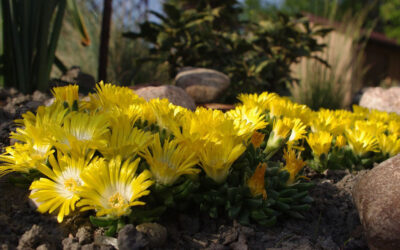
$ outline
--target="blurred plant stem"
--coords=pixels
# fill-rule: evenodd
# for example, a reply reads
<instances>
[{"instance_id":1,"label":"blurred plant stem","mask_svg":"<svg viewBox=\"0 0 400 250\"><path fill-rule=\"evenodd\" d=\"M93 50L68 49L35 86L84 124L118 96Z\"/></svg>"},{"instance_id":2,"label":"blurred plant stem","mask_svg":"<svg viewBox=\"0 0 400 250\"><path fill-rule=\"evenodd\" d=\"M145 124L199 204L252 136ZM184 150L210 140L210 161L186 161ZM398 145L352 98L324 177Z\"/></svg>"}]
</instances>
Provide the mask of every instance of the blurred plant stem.
<instances>
[{"instance_id":1,"label":"blurred plant stem","mask_svg":"<svg viewBox=\"0 0 400 250\"><path fill-rule=\"evenodd\" d=\"M99 61L98 80L100 81L102 80L107 81L107 75L108 53L109 48L110 30L111 26L112 6L112 0L104 0L103 12L102 23L101 33L100 44Z\"/></svg>"}]
</instances>

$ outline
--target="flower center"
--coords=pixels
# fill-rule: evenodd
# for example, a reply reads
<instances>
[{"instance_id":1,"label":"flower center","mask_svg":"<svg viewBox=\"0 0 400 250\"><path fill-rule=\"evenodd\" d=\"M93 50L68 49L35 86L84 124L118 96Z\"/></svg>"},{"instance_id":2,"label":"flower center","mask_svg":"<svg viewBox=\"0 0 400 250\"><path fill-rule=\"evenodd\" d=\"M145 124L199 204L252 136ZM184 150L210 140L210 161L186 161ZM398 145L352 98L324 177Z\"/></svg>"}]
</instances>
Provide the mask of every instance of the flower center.
<instances>
[{"instance_id":1,"label":"flower center","mask_svg":"<svg viewBox=\"0 0 400 250\"><path fill-rule=\"evenodd\" d=\"M108 199L108 203L110 207L115 208L120 208L125 204L125 200L123 196L118 192L117 192Z\"/></svg>"},{"instance_id":2,"label":"flower center","mask_svg":"<svg viewBox=\"0 0 400 250\"><path fill-rule=\"evenodd\" d=\"M77 188L78 184L75 179L71 178L64 180L64 185L65 189L71 192L75 192L76 188Z\"/></svg>"}]
</instances>

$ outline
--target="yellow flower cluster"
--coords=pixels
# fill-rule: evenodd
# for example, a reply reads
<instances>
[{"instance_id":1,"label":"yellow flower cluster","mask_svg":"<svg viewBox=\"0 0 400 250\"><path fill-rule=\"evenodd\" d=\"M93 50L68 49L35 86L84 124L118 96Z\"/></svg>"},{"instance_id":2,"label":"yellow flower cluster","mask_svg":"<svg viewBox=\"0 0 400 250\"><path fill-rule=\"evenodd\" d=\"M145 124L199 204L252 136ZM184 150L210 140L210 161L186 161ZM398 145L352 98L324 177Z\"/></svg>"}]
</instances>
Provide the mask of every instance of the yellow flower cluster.
<instances>
[{"instance_id":1,"label":"yellow flower cluster","mask_svg":"<svg viewBox=\"0 0 400 250\"><path fill-rule=\"evenodd\" d=\"M57 87L52 91L56 101L50 106L38 108L36 114L29 112L23 115L23 119L16 121L21 126L10 136L18 142L6 148L4 154L0 155L0 176L14 171L28 173L33 170L40 172L45 176L31 183L31 198L38 202L40 212L51 212L58 211L59 222L78 206L81 210L94 209L98 216L107 215L117 217L128 214L130 206L145 204L137 199L149 193L148 188L153 182L163 185L172 185L180 176L198 174L202 168L207 175L218 183L223 182L229 174L231 166L245 150L254 131L266 127L265 116L257 107L249 109L242 107L227 113L205 109L199 109L194 112L174 105L165 100L154 99L148 102L138 96L130 89L101 83L96 87L96 92L84 100L78 100L78 86ZM140 158L145 159L149 169L139 173L138 167ZM156 125L161 130L167 131L167 138L151 128Z\"/></svg>"},{"instance_id":2,"label":"yellow flower cluster","mask_svg":"<svg viewBox=\"0 0 400 250\"><path fill-rule=\"evenodd\" d=\"M17 141L14 145L8 146L0 157L0 176L13 172L39 171L43 177L32 182L30 197L38 203L40 212L57 212L59 222L78 207L82 210L95 210L98 217L104 215L116 218L130 213L130 207L145 204L140 198L149 194L149 187L154 183L165 186L172 186L182 175L196 175L202 172L217 183L221 184L227 179L234 163L246 150L250 144L259 147L265 141L264 152L268 160L287 144L282 159L286 164L283 169L291 174L287 184L293 184L298 178L298 174L306 164L299 156L307 144L315 156L319 157L335 148L349 147L356 155L362 156L369 152L380 152L388 157L400 153L400 116L354 106L354 112L322 110L315 113L305 106L293 103L286 98L270 93L240 95L241 104L234 109L225 113L221 111L199 108L194 112L174 105L165 100L154 99L148 102L138 96L130 89L100 82L95 93L82 100L78 100L78 86L57 87L52 91L55 98L53 105L38 108L36 114L29 112L16 122L20 127L10 136ZM263 178L267 165L260 163L253 176L246 181L253 196L261 195L265 199L267 195Z\"/></svg>"},{"instance_id":3,"label":"yellow flower cluster","mask_svg":"<svg viewBox=\"0 0 400 250\"><path fill-rule=\"evenodd\" d=\"M341 147L349 147L356 155L361 157L370 152L381 153L387 157L390 157L400 153L400 116L394 113L388 113L375 110L371 110L358 106L353 106L353 112L345 110L330 110L322 109L318 111L313 111L306 106L297 104L292 102L286 98L280 97L275 94L266 92L259 95L255 94L243 94L238 97L247 108L256 108L268 114L270 118L275 119L274 124L274 134L286 135L287 131L284 126L292 127L291 138L301 139L305 137L308 144L316 156L328 153L332 148L333 142L335 142L334 146ZM289 124L288 119L297 124L296 126L284 125Z\"/></svg>"}]
</instances>

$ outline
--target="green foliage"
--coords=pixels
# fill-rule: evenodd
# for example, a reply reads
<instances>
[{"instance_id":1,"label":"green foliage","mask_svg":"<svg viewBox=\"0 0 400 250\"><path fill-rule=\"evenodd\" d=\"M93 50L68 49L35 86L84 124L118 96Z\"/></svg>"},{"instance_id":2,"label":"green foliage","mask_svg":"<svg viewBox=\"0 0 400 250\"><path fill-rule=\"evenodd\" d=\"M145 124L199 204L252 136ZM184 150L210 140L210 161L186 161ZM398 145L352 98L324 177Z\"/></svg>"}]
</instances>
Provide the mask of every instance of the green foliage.
<instances>
[{"instance_id":1,"label":"green foliage","mask_svg":"<svg viewBox=\"0 0 400 250\"><path fill-rule=\"evenodd\" d=\"M50 1L18 1L2 0L3 23L4 53L4 58L8 63L4 65L5 81L7 87L13 86L25 93L29 93L36 89L45 90L47 89L50 71L54 60L55 51L66 6L66 0L58 1L54 0Z\"/></svg>"},{"instance_id":2,"label":"green foliage","mask_svg":"<svg viewBox=\"0 0 400 250\"><path fill-rule=\"evenodd\" d=\"M388 0L390 1L385 1L385 3L380 6L380 13L383 19L386 23L385 27L384 28L385 33L390 37L395 38L400 44L400 2L396 0Z\"/></svg>"},{"instance_id":3,"label":"green foliage","mask_svg":"<svg viewBox=\"0 0 400 250\"><path fill-rule=\"evenodd\" d=\"M79 9L71 7L75 4L73 0L41 0L29 1L17 0L13 1L9 0L2 0L1 3L2 14L3 46L4 53L2 57L3 63L3 70L5 86L10 87L14 87L25 93L30 93L37 89L44 91L48 90L48 86L51 69L55 59L55 54L65 11L68 4L75 13ZM84 31L84 27L81 22L81 30ZM76 19L80 17L78 12ZM81 21L77 19L77 24Z\"/></svg>"},{"instance_id":4,"label":"green foliage","mask_svg":"<svg viewBox=\"0 0 400 250\"><path fill-rule=\"evenodd\" d=\"M285 84L290 81L290 66L293 62L297 62L301 57L311 56L312 52L321 50L323 46L316 41L315 37L327 34L327 30L311 30L308 20L300 16L290 17L280 12L276 20L267 20L257 23L249 23L240 21L234 12L233 16L235 21L232 26L222 25L219 21L221 16L229 14L223 11L230 6L229 4L220 6L209 6L200 9L188 8L184 9L167 3L163 5L165 15L156 12L152 12L161 22L148 21L140 24L140 33L130 32L123 35L132 39L142 38L152 45L149 60L168 63L170 78L174 77L181 67L189 66L213 68L227 74L231 79L232 84L222 101L234 102L237 94L243 92L256 92L269 91L282 92L286 90Z\"/></svg>"},{"instance_id":5,"label":"green foliage","mask_svg":"<svg viewBox=\"0 0 400 250\"><path fill-rule=\"evenodd\" d=\"M223 214L227 215L230 219L237 219L241 224L246 225L253 223L257 223L264 226L273 226L280 219L290 217L297 219L304 219L303 212L308 211L313 200L309 195L309 191L315 184L311 182L298 181L292 184L288 184L290 174L282 167L282 163L273 161L267 161L267 156L260 147L255 149L251 144L242 157L232 166L233 170L226 181L223 185L218 185L211 180L206 178L202 181L201 188L194 196L194 202L200 206L200 210L208 213L210 217L215 218ZM248 187L248 179L255 173L257 165L262 162L266 162L267 166L264 178L265 186L267 197L254 197L251 193Z\"/></svg>"}]
</instances>

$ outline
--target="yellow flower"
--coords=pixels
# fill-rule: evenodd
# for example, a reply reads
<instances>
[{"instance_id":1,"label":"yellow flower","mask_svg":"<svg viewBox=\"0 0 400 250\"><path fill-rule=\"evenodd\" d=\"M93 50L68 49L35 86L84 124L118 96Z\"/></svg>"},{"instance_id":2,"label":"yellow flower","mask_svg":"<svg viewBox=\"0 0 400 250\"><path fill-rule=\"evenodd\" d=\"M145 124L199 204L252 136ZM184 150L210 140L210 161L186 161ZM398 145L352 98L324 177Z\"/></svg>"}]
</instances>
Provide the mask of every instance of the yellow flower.
<instances>
[{"instance_id":1,"label":"yellow flower","mask_svg":"<svg viewBox=\"0 0 400 250\"><path fill-rule=\"evenodd\" d=\"M280 116L284 116L288 113L287 110L287 101L281 98L274 98L269 104L270 115L273 117L278 118L282 117Z\"/></svg>"},{"instance_id":2,"label":"yellow flower","mask_svg":"<svg viewBox=\"0 0 400 250\"><path fill-rule=\"evenodd\" d=\"M122 159L130 158L143 149L148 146L154 136L150 132L146 132L133 126L133 124L130 120L129 117L121 115L122 116L111 118L111 124L110 131L107 133L105 138L107 142L107 145L99 150L105 158L112 158L117 155L121 155Z\"/></svg>"},{"instance_id":3,"label":"yellow flower","mask_svg":"<svg viewBox=\"0 0 400 250\"><path fill-rule=\"evenodd\" d=\"M5 153L0 155L0 162L2 162L0 165L0 177L11 172L17 172L28 173L32 169L36 169L39 164L43 163L47 160L48 156L54 152L47 143L42 144L37 141L35 145L27 144L16 143L13 145L5 148Z\"/></svg>"},{"instance_id":4,"label":"yellow flower","mask_svg":"<svg viewBox=\"0 0 400 250\"><path fill-rule=\"evenodd\" d=\"M313 132L324 131L328 131L332 134L337 135L343 134L345 125L347 125L347 120L342 118L339 113L329 110L322 109L319 111L314 113L313 119L311 121L311 127Z\"/></svg>"},{"instance_id":5,"label":"yellow flower","mask_svg":"<svg viewBox=\"0 0 400 250\"><path fill-rule=\"evenodd\" d=\"M313 152L318 157L323 154L327 154L330 150L333 136L328 132L324 131L319 131L321 132L311 133L308 136L307 141Z\"/></svg>"},{"instance_id":6,"label":"yellow flower","mask_svg":"<svg viewBox=\"0 0 400 250\"><path fill-rule=\"evenodd\" d=\"M218 142L212 141L205 141L201 146L199 150L198 155L200 160L200 164L203 169L207 175L209 177L218 183L222 183L226 178L229 174L231 165L241 156L246 149L245 144L235 142L235 139L231 137L227 137L222 141Z\"/></svg>"},{"instance_id":7,"label":"yellow flower","mask_svg":"<svg viewBox=\"0 0 400 250\"><path fill-rule=\"evenodd\" d=\"M182 175L190 175L199 173L200 169L195 168L195 165L199 162L194 152L183 146L177 144L177 140L170 140L166 139L161 146L159 134L155 134L154 139L152 144L140 154L148 163L152 174L157 183L164 185L171 185Z\"/></svg>"},{"instance_id":8,"label":"yellow flower","mask_svg":"<svg viewBox=\"0 0 400 250\"><path fill-rule=\"evenodd\" d=\"M234 121L234 124L238 131L238 135L243 136L247 140L250 138L254 131L265 128L268 124L265 120L265 114L263 114L262 110L257 107L251 108L246 107L248 106L241 105L243 106L238 106L234 109L226 113L228 117Z\"/></svg>"},{"instance_id":9,"label":"yellow flower","mask_svg":"<svg viewBox=\"0 0 400 250\"><path fill-rule=\"evenodd\" d=\"M80 177L82 171L88 167L94 152L92 152L87 158L58 154L57 161L52 154L49 158L50 168L43 164L38 166L38 170L44 174L49 178L41 178L33 182L30 187L31 193L29 197L39 203L38 211L42 213L48 212L51 213L58 209L58 214L57 218L58 222L62 222L65 216L69 215L70 211L74 211L76 202L80 199L78 191L79 187L84 183Z\"/></svg>"},{"instance_id":10,"label":"yellow flower","mask_svg":"<svg viewBox=\"0 0 400 250\"><path fill-rule=\"evenodd\" d=\"M65 102L67 103L69 107L72 107L75 101L77 105L77 103L79 99L78 90L79 92L79 86L77 85L67 85L69 86L57 87L53 88L52 93L55 98L55 101L58 102L64 103Z\"/></svg>"},{"instance_id":11,"label":"yellow flower","mask_svg":"<svg viewBox=\"0 0 400 250\"><path fill-rule=\"evenodd\" d=\"M64 122L63 127L55 127L52 129L56 142L54 143L57 148L62 150L65 152L71 149L71 145L75 144L79 144L83 148L87 147L89 148L96 149L103 148L106 144L105 137L108 132L109 121L106 116L102 115L91 115L84 113L72 112L65 118Z\"/></svg>"},{"instance_id":12,"label":"yellow flower","mask_svg":"<svg viewBox=\"0 0 400 250\"><path fill-rule=\"evenodd\" d=\"M394 134L398 136L400 136L400 122L398 121L391 120L393 121L389 121L388 125L388 129L389 133Z\"/></svg>"},{"instance_id":13,"label":"yellow flower","mask_svg":"<svg viewBox=\"0 0 400 250\"><path fill-rule=\"evenodd\" d=\"M39 128L28 125L25 129L17 128L17 131L12 133L10 137L24 143L16 143L13 145L6 148L6 152L0 156L0 162L3 161L4 162L0 167L0 176L14 171L19 172L29 172L30 169L35 169L38 164L45 163L49 155L53 153L51 140L51 136L45 128Z\"/></svg>"},{"instance_id":14,"label":"yellow flower","mask_svg":"<svg viewBox=\"0 0 400 250\"><path fill-rule=\"evenodd\" d=\"M15 120L16 124L23 127L31 126L39 128L43 128L46 129L53 126L59 126L61 125L66 114L68 110L64 107L62 103L55 103L47 107L43 106L39 106L37 109L35 114L29 111L21 116L24 118Z\"/></svg>"},{"instance_id":15,"label":"yellow flower","mask_svg":"<svg viewBox=\"0 0 400 250\"><path fill-rule=\"evenodd\" d=\"M130 88L117 86L110 84L104 84L102 80L96 87L96 94L89 94L90 100L86 105L86 108L90 110L97 110L108 111L116 109L124 109L128 107L133 104L139 104L147 102L142 98L141 98L136 94Z\"/></svg>"},{"instance_id":16,"label":"yellow flower","mask_svg":"<svg viewBox=\"0 0 400 250\"><path fill-rule=\"evenodd\" d=\"M80 187L80 193L81 199L77 204L78 207L82 207L81 211L96 209L96 216L100 216L107 215L111 217L118 217L129 214L131 206L146 204L138 199L149 194L151 192L147 189L154 183L150 180L151 174L147 169L138 175L136 174L140 159L139 158L134 161L127 160L122 162L120 157L116 157L107 162L105 161L98 162L92 167L80 175L85 185Z\"/></svg>"},{"instance_id":17,"label":"yellow flower","mask_svg":"<svg viewBox=\"0 0 400 250\"><path fill-rule=\"evenodd\" d=\"M185 114L185 109L181 109L176 106L172 104L166 99L152 99L149 101L149 105L152 109L158 126L171 132L177 131L179 129L180 121L181 117Z\"/></svg>"},{"instance_id":18,"label":"yellow flower","mask_svg":"<svg viewBox=\"0 0 400 250\"><path fill-rule=\"evenodd\" d=\"M254 148L256 148L260 147L261 143L264 141L265 135L265 134L255 131L252 136L251 139L251 143L253 144Z\"/></svg>"},{"instance_id":19,"label":"yellow flower","mask_svg":"<svg viewBox=\"0 0 400 250\"><path fill-rule=\"evenodd\" d=\"M365 153L370 152L379 152L379 147L378 142L375 136L374 137L375 131L366 130L362 130L355 128L353 129L347 129L346 132L346 136L348 140L348 142L351 148L354 152L356 154L359 156L363 156Z\"/></svg>"},{"instance_id":20,"label":"yellow flower","mask_svg":"<svg viewBox=\"0 0 400 250\"><path fill-rule=\"evenodd\" d=\"M307 126L302 123L300 119L294 119L292 123L292 127L291 132L289 139L288 138L289 143L293 143L301 139L305 138L305 134L307 133L306 128L307 130Z\"/></svg>"},{"instance_id":21,"label":"yellow flower","mask_svg":"<svg viewBox=\"0 0 400 250\"><path fill-rule=\"evenodd\" d=\"M290 132L292 127L292 123L290 119L286 118L282 118L284 119L278 119L274 122L272 131L274 132L275 136L277 136L284 139L288 137L289 133Z\"/></svg>"},{"instance_id":22,"label":"yellow flower","mask_svg":"<svg viewBox=\"0 0 400 250\"><path fill-rule=\"evenodd\" d=\"M341 148L345 146L346 144L346 138L342 135L338 135L336 138L335 146L339 148Z\"/></svg>"},{"instance_id":23,"label":"yellow flower","mask_svg":"<svg viewBox=\"0 0 400 250\"><path fill-rule=\"evenodd\" d=\"M265 188L265 178L264 178L267 166L267 165L268 164L264 163L263 164L259 163L259 164L254 172L253 176L248 180L247 184L253 197L258 197L256 196L262 195L263 199L266 200L267 198L267 194Z\"/></svg>"},{"instance_id":24,"label":"yellow flower","mask_svg":"<svg viewBox=\"0 0 400 250\"><path fill-rule=\"evenodd\" d=\"M377 137L379 147L383 154L388 155L391 157L397 155L399 152L400 154L400 141L397 136L398 135L391 134L393 135L389 135L381 134L381 135Z\"/></svg>"},{"instance_id":25,"label":"yellow flower","mask_svg":"<svg viewBox=\"0 0 400 250\"><path fill-rule=\"evenodd\" d=\"M304 162L301 158L299 153L296 157L296 152L292 149L286 150L285 148L284 153L284 157L286 164L284 168L284 169L288 171L290 175L288 182L288 184L293 184L296 180L296 178L299 172L306 166L306 162Z\"/></svg>"},{"instance_id":26,"label":"yellow flower","mask_svg":"<svg viewBox=\"0 0 400 250\"><path fill-rule=\"evenodd\" d=\"M233 120L227 118L225 114L218 110L211 110L203 108L199 108L193 113L187 113L183 116L180 129L174 131L174 134L179 143L197 151L202 147L204 141L211 141L218 143L228 137L234 139L235 143L242 143L243 139L242 137L238 135L238 131L235 126Z\"/></svg>"},{"instance_id":27,"label":"yellow flower","mask_svg":"<svg viewBox=\"0 0 400 250\"><path fill-rule=\"evenodd\" d=\"M256 107L260 108L262 111L269 110L269 103L276 98L279 96L275 93L262 92L264 93L258 94L239 94L238 99L242 102L244 106L251 108Z\"/></svg>"},{"instance_id":28,"label":"yellow flower","mask_svg":"<svg viewBox=\"0 0 400 250\"><path fill-rule=\"evenodd\" d=\"M292 127L292 121L288 118L284 117L286 118L281 119L277 119L274 121L273 128L269 136L266 147L264 151L266 153L270 155L271 156L278 150L279 150L288 138Z\"/></svg>"}]
</instances>

